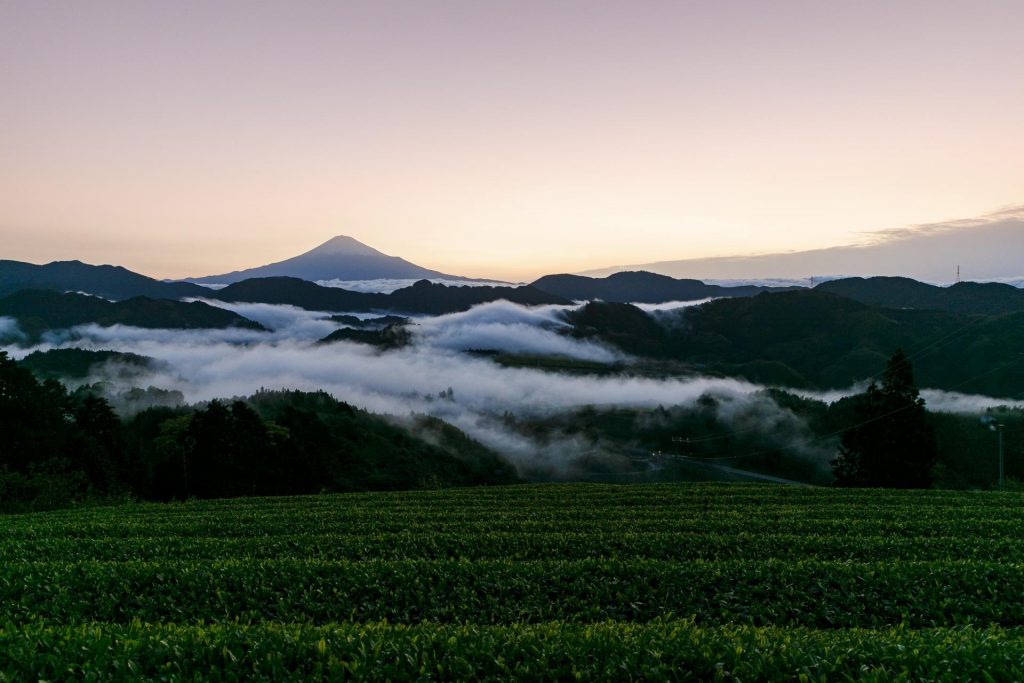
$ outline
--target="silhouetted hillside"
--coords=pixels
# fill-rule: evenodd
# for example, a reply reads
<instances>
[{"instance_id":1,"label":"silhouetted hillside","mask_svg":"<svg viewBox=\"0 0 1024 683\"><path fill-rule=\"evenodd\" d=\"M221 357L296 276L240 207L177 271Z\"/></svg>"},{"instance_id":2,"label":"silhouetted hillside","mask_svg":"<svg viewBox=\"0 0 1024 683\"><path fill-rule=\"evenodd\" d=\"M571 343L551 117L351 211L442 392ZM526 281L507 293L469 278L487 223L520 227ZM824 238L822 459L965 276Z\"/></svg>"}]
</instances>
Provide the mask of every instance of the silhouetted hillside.
<instances>
[{"instance_id":1,"label":"silhouetted hillside","mask_svg":"<svg viewBox=\"0 0 1024 683\"><path fill-rule=\"evenodd\" d=\"M88 350L72 348L63 348L44 351L34 351L19 361L19 365L28 369L39 379L81 379L89 376L97 367L106 363L119 363L129 367L144 369L153 362L152 358L136 354L109 350Z\"/></svg>"},{"instance_id":2,"label":"silhouetted hillside","mask_svg":"<svg viewBox=\"0 0 1024 683\"><path fill-rule=\"evenodd\" d=\"M941 287L902 277L873 277L869 278L848 278L824 282L814 288L818 291L832 293L865 303L882 307L942 310L958 313L992 315L1024 311L1024 290L1003 283L987 283L963 282L947 287Z\"/></svg>"},{"instance_id":3,"label":"silhouetted hillside","mask_svg":"<svg viewBox=\"0 0 1024 683\"><path fill-rule=\"evenodd\" d=\"M15 318L22 332L34 339L47 330L61 329L91 323L106 327L118 324L146 328L199 329L236 327L257 330L266 329L257 323L230 311L198 302L187 303L168 300L138 297L118 302L110 302L93 296L71 293L64 294L42 290L22 290L0 300L0 315Z\"/></svg>"},{"instance_id":4,"label":"silhouetted hillside","mask_svg":"<svg viewBox=\"0 0 1024 683\"><path fill-rule=\"evenodd\" d=\"M245 280L208 294L208 298L232 302L246 302L293 305L310 310L366 312L375 311L388 311L417 314L441 314L467 310L474 305L502 299L525 305L556 304L568 303L566 299L529 287L452 287L423 280L389 294L355 292L333 287L324 287L297 278L275 277Z\"/></svg>"},{"instance_id":5,"label":"silhouetted hillside","mask_svg":"<svg viewBox=\"0 0 1024 683\"><path fill-rule=\"evenodd\" d=\"M379 295L386 297L387 304L384 308L395 311L428 314L441 314L467 310L473 306L493 301L504 300L523 305L567 304L572 303L563 297L539 290L531 286L509 287L483 286L467 286L457 287L432 283L426 280L422 280L409 287L397 290L389 295Z\"/></svg>"},{"instance_id":6,"label":"silhouetted hillside","mask_svg":"<svg viewBox=\"0 0 1024 683\"><path fill-rule=\"evenodd\" d=\"M663 356L668 352L669 330L656 322L653 317L636 307L628 304L607 302L591 302L578 309L567 314L567 319L573 324L576 336L585 337L595 335L629 353L644 356Z\"/></svg>"},{"instance_id":7,"label":"silhouetted hillside","mask_svg":"<svg viewBox=\"0 0 1024 683\"><path fill-rule=\"evenodd\" d=\"M290 277L268 277L247 279L211 293L207 296L223 301L280 304L291 305L311 310L332 311L361 311L374 310L369 304L381 295L354 292L338 288L323 287L302 279Z\"/></svg>"},{"instance_id":8,"label":"silhouetted hillside","mask_svg":"<svg viewBox=\"0 0 1024 683\"><path fill-rule=\"evenodd\" d=\"M596 278L566 274L545 276L533 282L532 286L540 290L572 300L581 301L597 300L622 303L663 303L673 301L691 301L714 297L748 297L767 291L786 291L791 288L777 288L757 286L745 286L727 287L706 284L698 280L688 279L677 279L649 272L634 271L612 274L605 278Z\"/></svg>"},{"instance_id":9,"label":"silhouetted hillside","mask_svg":"<svg viewBox=\"0 0 1024 683\"><path fill-rule=\"evenodd\" d=\"M322 344L344 341L370 345L386 350L404 347L412 341L409 332L402 325L390 325L381 329L363 329L341 328L329 334L318 342Z\"/></svg>"},{"instance_id":10,"label":"silhouetted hillside","mask_svg":"<svg viewBox=\"0 0 1024 683\"><path fill-rule=\"evenodd\" d=\"M409 319L401 316L389 315L366 318L360 318L353 315L342 314L336 315L328 316L328 320L344 325L355 328L364 329L380 329L392 325L401 325L409 323Z\"/></svg>"},{"instance_id":11,"label":"silhouetted hillside","mask_svg":"<svg viewBox=\"0 0 1024 683\"><path fill-rule=\"evenodd\" d=\"M99 497L157 500L293 494L374 489L435 488L442 486L519 482L519 477L509 462L452 426L430 417L387 418L358 409L321 392L261 391L248 399L227 404L215 400L202 406L146 409L127 419L118 417L106 400L85 391L68 392L59 382L41 382L25 367L0 350L0 471L3 475L2 510L28 510L58 507Z\"/></svg>"},{"instance_id":12,"label":"silhouetted hillside","mask_svg":"<svg viewBox=\"0 0 1024 683\"><path fill-rule=\"evenodd\" d=\"M600 339L638 356L686 362L692 368L759 382L820 389L844 387L879 374L894 350L901 347L911 355L921 386L1019 399L1024 396L1024 313L992 317L875 307L816 290L717 300L675 313L657 334L639 316L657 322L638 308L622 304L592 303L570 318L579 337Z\"/></svg>"},{"instance_id":13,"label":"silhouetted hillside","mask_svg":"<svg viewBox=\"0 0 1024 683\"><path fill-rule=\"evenodd\" d=\"M50 290L61 292L82 292L113 300L120 300L141 296L165 299L178 299L188 297L201 297L210 293L208 289L191 283L173 282L164 282L136 273L119 266L86 264L79 261L63 261L40 265L0 259L0 297L25 289Z\"/></svg>"}]
</instances>

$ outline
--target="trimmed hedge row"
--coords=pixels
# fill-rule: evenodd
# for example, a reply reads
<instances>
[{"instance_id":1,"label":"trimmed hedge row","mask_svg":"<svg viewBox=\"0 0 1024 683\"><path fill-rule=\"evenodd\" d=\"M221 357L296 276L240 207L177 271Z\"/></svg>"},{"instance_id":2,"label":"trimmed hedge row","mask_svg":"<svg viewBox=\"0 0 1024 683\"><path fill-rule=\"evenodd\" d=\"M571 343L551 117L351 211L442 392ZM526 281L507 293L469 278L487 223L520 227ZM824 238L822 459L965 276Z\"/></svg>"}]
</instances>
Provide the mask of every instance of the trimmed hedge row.
<instances>
[{"instance_id":1,"label":"trimmed hedge row","mask_svg":"<svg viewBox=\"0 0 1024 683\"><path fill-rule=\"evenodd\" d=\"M1024 563L1024 538L980 538L973 536L864 536L809 534L734 534L602 532L568 533L548 532L525 534L511 532L447 533L391 533L371 535L323 534L219 538L215 537L173 536L111 538L47 538L0 541L0 562L38 562L204 560L249 559L396 560L489 559L540 560L555 558L567 560L594 559L722 560L807 559L869 562L889 560L919 561L968 559Z\"/></svg>"},{"instance_id":2,"label":"trimmed hedge row","mask_svg":"<svg viewBox=\"0 0 1024 683\"><path fill-rule=\"evenodd\" d=\"M271 624L186 626L130 624L48 628L39 626L0 630L0 681L31 680L131 680L135 679L232 681L271 680L493 680L698 681L713 680L1014 681L1024 679L1024 633L997 629L953 629L817 630L738 627L702 628L686 621L646 624L601 623L586 625L557 623L501 626L445 625L334 624L322 627Z\"/></svg>"},{"instance_id":3,"label":"trimmed hedge row","mask_svg":"<svg viewBox=\"0 0 1024 683\"><path fill-rule=\"evenodd\" d=\"M150 563L11 563L0 568L0 622L69 624L96 621L125 623L137 618L149 622L311 622L362 621L478 623L621 620L642 622L670 616L695 618L699 623L804 626L819 628L907 626L928 627L973 624L1024 625L1024 564L966 561L861 563L794 560L691 562L599 559L576 561L332 561L302 560L166 561Z\"/></svg>"}]
</instances>

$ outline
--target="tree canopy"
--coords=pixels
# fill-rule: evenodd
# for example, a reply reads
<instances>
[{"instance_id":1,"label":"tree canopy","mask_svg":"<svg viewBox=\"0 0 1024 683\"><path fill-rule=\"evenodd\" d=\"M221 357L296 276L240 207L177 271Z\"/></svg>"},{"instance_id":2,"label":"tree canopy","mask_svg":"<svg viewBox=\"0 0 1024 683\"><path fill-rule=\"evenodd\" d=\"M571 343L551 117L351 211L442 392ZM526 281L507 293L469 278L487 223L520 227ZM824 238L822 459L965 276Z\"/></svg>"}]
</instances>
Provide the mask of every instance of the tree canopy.
<instances>
[{"instance_id":1,"label":"tree canopy","mask_svg":"<svg viewBox=\"0 0 1024 683\"><path fill-rule=\"evenodd\" d=\"M507 461L451 426L429 418L413 417L404 424L354 408L321 392L264 391L244 400L185 408L148 408L130 418L120 419L105 399L85 391L70 393L55 379L40 380L0 351L0 510L23 510L56 507L91 498L131 497L154 500L289 494L516 482L519 476Z\"/></svg>"},{"instance_id":2,"label":"tree canopy","mask_svg":"<svg viewBox=\"0 0 1024 683\"><path fill-rule=\"evenodd\" d=\"M872 381L866 392L853 398L853 414L858 421L844 432L839 457L832 463L837 485L863 487L926 488L932 484L932 470L938 459L938 447L934 429L928 419L925 404L915 383L912 364L902 350L897 350L890 359L882 376L881 388Z\"/></svg>"}]
</instances>

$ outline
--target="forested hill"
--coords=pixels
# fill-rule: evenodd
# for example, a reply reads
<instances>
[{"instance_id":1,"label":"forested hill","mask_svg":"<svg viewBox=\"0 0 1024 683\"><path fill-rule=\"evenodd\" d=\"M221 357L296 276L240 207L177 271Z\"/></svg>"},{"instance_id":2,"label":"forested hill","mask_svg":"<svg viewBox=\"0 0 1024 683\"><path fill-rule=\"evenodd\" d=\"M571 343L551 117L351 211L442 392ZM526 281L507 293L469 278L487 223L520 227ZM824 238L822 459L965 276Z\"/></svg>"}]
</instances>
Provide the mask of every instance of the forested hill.
<instances>
[{"instance_id":1,"label":"forested hill","mask_svg":"<svg viewBox=\"0 0 1024 683\"><path fill-rule=\"evenodd\" d=\"M758 286L741 286L727 287L706 284L700 280L675 278L643 271L617 273L604 278L595 278L570 274L547 275L530 284L535 288L574 301L591 301L596 300L625 303L663 303L673 301L691 301L714 297L747 297L768 291L787 291L794 288L778 288Z\"/></svg>"},{"instance_id":2,"label":"forested hill","mask_svg":"<svg viewBox=\"0 0 1024 683\"><path fill-rule=\"evenodd\" d=\"M815 287L816 291L834 294L864 303L882 307L948 311L956 313L994 315L1009 313L1024 312L1024 290L1007 284L993 283L963 282L947 287L937 286L902 277L881 277L861 278L857 277L824 282Z\"/></svg>"},{"instance_id":3,"label":"forested hill","mask_svg":"<svg viewBox=\"0 0 1024 683\"><path fill-rule=\"evenodd\" d=\"M422 280L409 287L403 288L389 294L355 292L337 288L325 287L301 279L288 277L271 277L245 280L216 291L206 291L207 298L231 302L246 302L291 305L311 310L338 312L390 311L419 314L441 314L467 310L477 304L498 300L506 300L524 305L569 304L566 299L529 287L449 286Z\"/></svg>"},{"instance_id":4,"label":"forested hill","mask_svg":"<svg viewBox=\"0 0 1024 683\"><path fill-rule=\"evenodd\" d=\"M447 286L424 280L389 294L359 292L323 286L296 277L267 277L245 279L218 291L187 282L162 282L116 266L97 266L74 261L37 265L14 261L0 261L0 297L31 290L45 290L60 294L71 293L88 294L114 301L138 298L177 300L185 298L203 298L227 301L294 305L305 309L338 312L390 311L419 314L441 314L466 310L475 305L498 300L506 300L524 305L565 304L571 303L563 297L528 286L512 287L488 286ZM89 313L94 318L77 322L96 322L95 313ZM93 311L97 306L84 306L82 310Z\"/></svg>"},{"instance_id":5,"label":"forested hill","mask_svg":"<svg viewBox=\"0 0 1024 683\"><path fill-rule=\"evenodd\" d=\"M18 362L20 366L32 372L37 378L62 380L86 378L100 367L109 363L115 363L127 368L136 368L141 370L152 366L155 362L152 358L132 353L107 350L90 350L74 348L59 348L42 351L33 351Z\"/></svg>"},{"instance_id":6,"label":"forested hill","mask_svg":"<svg viewBox=\"0 0 1024 683\"><path fill-rule=\"evenodd\" d=\"M210 290L194 284L179 282L163 282L131 271L119 266L86 264L79 261L61 261L41 265L9 260L0 260L0 297L25 289L50 290L61 292L82 292L112 300L120 300L141 296L152 298L175 299L204 296Z\"/></svg>"},{"instance_id":7,"label":"forested hill","mask_svg":"<svg viewBox=\"0 0 1024 683\"><path fill-rule=\"evenodd\" d=\"M969 316L939 311L918 311L876 307L816 290L717 300L698 306L654 317L629 304L591 303L569 315L576 337L600 339L637 356L682 362L697 370L744 378L758 382L820 389L843 388L879 373L894 350L901 347L912 356L921 386L1008 398L1024 398L1024 313L995 316Z\"/></svg>"},{"instance_id":8,"label":"forested hill","mask_svg":"<svg viewBox=\"0 0 1024 683\"><path fill-rule=\"evenodd\" d=\"M20 331L32 340L48 330L64 329L84 324L93 323L106 327L118 324L147 328L190 329L217 329L234 327L257 330L264 330L261 325L230 311L198 302L188 303L170 300L139 297L117 302L110 302L96 297L73 293L63 293L41 290L24 290L0 299L0 316L12 317L17 321Z\"/></svg>"},{"instance_id":9,"label":"forested hill","mask_svg":"<svg viewBox=\"0 0 1024 683\"><path fill-rule=\"evenodd\" d=\"M154 500L288 494L515 482L520 479L510 463L457 429L432 417L408 417L402 422L372 414L336 400L322 392L263 391L245 400L186 408L150 408L122 420L103 399L81 390L71 394L58 382L41 382L0 350L0 492L0 512L58 507L89 498L126 497Z\"/></svg>"}]
</instances>

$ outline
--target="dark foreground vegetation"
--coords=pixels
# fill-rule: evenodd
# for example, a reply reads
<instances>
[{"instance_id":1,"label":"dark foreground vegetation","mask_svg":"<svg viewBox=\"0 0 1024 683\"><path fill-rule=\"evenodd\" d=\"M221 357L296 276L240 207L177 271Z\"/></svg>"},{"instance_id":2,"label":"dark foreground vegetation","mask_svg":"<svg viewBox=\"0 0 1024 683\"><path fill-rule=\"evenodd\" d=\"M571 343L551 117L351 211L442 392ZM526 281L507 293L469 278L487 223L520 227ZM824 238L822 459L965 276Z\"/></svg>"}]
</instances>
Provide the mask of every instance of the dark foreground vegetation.
<instances>
[{"instance_id":1,"label":"dark foreground vegetation","mask_svg":"<svg viewBox=\"0 0 1024 683\"><path fill-rule=\"evenodd\" d=\"M363 680L516 678L530 680L1019 680L1024 674L1024 543L1017 532L1024 522L1021 493L856 490L715 484L612 486L576 484L473 488L106 507L0 517L0 675L5 680L105 678L320 680L350 678Z\"/></svg>"},{"instance_id":2,"label":"dark foreground vegetation","mask_svg":"<svg viewBox=\"0 0 1024 683\"><path fill-rule=\"evenodd\" d=\"M30 371L0 354L0 510L46 509L88 499L131 497L152 500L286 494L512 482L518 479L510 464L448 424L428 417L412 417L402 426L335 400L324 393L262 392L244 401L212 402L201 408L150 408L122 421L104 399L85 391L69 394L63 385L52 379L39 382ZM72 357L71 364L85 362Z\"/></svg>"}]
</instances>

